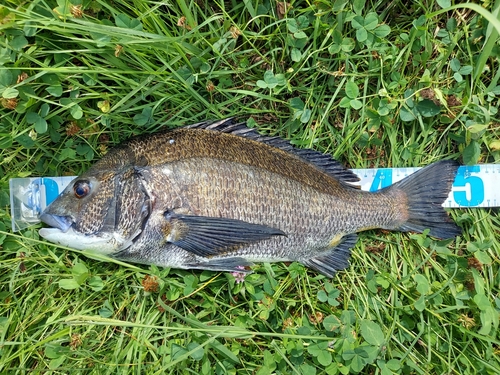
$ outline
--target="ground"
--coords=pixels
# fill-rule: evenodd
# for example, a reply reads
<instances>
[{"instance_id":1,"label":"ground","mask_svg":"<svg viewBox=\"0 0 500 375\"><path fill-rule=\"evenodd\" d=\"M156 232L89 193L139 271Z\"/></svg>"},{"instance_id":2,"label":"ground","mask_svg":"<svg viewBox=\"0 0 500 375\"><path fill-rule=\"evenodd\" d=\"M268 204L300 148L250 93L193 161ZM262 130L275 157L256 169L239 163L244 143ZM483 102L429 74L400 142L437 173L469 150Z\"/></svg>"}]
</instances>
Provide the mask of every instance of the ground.
<instances>
[{"instance_id":1,"label":"ground","mask_svg":"<svg viewBox=\"0 0 500 375\"><path fill-rule=\"evenodd\" d=\"M114 146L133 135L205 120L239 115L260 132L284 137L298 147L319 150L354 168L423 166L442 159L456 159L463 164L498 163L500 158L499 96L499 0L450 7L450 1L290 1L149 1L7 0L0 7L0 227L0 373L18 373L277 374L497 374L500 367L499 313L500 309L500 221L497 209L454 209L449 214L465 231L454 240L440 241L418 234L371 231L363 233L353 251L350 267L330 280L297 264L261 264L246 278L238 274L174 270L114 263L39 240L39 224L16 233L11 232L7 182L13 177L78 175Z\"/></svg>"}]
</instances>

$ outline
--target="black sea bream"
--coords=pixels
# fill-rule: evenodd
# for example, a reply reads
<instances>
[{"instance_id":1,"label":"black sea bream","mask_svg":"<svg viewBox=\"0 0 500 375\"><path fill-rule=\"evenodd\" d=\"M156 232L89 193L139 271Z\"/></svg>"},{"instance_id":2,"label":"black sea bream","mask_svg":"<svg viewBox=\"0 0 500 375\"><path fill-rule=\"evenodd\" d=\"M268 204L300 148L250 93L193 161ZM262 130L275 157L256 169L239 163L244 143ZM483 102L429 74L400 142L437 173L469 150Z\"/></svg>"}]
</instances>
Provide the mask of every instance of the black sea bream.
<instances>
[{"instance_id":1,"label":"black sea bream","mask_svg":"<svg viewBox=\"0 0 500 375\"><path fill-rule=\"evenodd\" d=\"M108 254L121 260L177 268L234 271L258 262L297 261L330 277L337 271L347 267L350 250L357 241L356 232L376 228L392 230L421 232L429 228L431 237L446 238L457 236L462 232L448 217L441 205L447 197L458 167L455 161L439 161L391 186L374 193L362 191L354 186L358 177L329 156L314 151L295 148L280 138L264 136L230 119L211 123L206 122L132 139L111 150L84 174L75 179L43 213L42 220L51 227L40 230L40 235L50 241L78 249L86 249Z\"/></svg>"}]
</instances>

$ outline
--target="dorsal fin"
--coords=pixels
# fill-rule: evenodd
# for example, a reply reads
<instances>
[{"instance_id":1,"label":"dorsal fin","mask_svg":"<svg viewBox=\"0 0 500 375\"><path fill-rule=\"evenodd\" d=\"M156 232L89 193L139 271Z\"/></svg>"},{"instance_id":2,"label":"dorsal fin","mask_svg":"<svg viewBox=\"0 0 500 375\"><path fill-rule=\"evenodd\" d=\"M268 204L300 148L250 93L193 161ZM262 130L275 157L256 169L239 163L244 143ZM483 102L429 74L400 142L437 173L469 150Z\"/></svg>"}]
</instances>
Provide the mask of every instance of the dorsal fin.
<instances>
[{"instance_id":1,"label":"dorsal fin","mask_svg":"<svg viewBox=\"0 0 500 375\"><path fill-rule=\"evenodd\" d=\"M340 181L352 184L359 181L359 177L350 170L345 168L341 163L337 161L327 154L323 154L317 151L309 149L300 149L295 147L287 141L277 136L268 136L259 134L255 129L248 128L245 122L235 122L233 117L216 121L206 121L186 126L182 128L189 129L203 129L232 134L266 144L277 148L295 155L313 165L319 170Z\"/></svg>"}]
</instances>

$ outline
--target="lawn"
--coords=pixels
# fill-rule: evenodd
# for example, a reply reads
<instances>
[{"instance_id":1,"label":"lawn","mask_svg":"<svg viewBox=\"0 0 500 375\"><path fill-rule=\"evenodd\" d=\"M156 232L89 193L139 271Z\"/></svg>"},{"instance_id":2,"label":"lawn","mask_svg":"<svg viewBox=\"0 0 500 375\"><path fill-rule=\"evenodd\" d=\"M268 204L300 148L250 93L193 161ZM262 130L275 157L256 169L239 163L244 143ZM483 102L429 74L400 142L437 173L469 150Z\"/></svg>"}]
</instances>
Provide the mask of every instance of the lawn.
<instances>
[{"instance_id":1,"label":"lawn","mask_svg":"<svg viewBox=\"0 0 500 375\"><path fill-rule=\"evenodd\" d=\"M0 374L125 374L496 374L500 373L500 218L497 209L453 209L450 216L463 228L463 236L441 242L425 235L375 230L361 233L348 269L329 279L296 263L259 264L242 282L230 273L191 271L122 264L44 242L38 235L39 224L13 234L10 228L9 179L16 177L78 175L118 143L130 137L205 120L238 116L262 133L282 136L299 148L310 148L327 153L352 168L424 166L441 159L455 159L464 164L496 163L500 162L499 65L500 0L450 6L450 0L392 1L332 0L278 2L269 0L217 1L3 0L0 11Z\"/></svg>"}]
</instances>

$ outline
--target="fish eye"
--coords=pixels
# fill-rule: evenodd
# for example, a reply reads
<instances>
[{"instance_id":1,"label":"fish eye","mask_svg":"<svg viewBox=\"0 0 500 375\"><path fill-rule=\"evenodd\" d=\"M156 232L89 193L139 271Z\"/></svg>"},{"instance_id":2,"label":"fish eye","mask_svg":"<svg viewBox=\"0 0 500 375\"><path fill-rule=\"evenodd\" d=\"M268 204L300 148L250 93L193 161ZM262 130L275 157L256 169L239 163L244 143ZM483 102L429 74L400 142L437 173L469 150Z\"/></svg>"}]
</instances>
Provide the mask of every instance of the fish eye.
<instances>
[{"instance_id":1,"label":"fish eye","mask_svg":"<svg viewBox=\"0 0 500 375\"><path fill-rule=\"evenodd\" d=\"M75 197L79 198L79 199L84 197L87 196L91 189L88 181L78 181L74 184L73 188L75 196Z\"/></svg>"}]
</instances>

